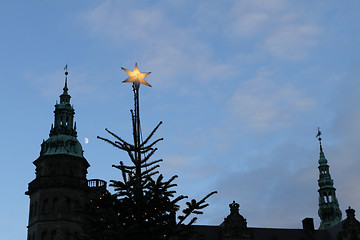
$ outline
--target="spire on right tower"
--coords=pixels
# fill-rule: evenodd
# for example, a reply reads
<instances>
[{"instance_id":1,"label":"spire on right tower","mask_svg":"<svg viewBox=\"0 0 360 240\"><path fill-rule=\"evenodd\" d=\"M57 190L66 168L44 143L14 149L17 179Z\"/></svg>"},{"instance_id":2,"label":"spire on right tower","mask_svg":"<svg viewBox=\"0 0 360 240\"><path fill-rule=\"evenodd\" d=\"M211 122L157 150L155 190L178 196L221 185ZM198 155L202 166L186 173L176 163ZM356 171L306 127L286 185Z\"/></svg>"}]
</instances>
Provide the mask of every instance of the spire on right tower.
<instances>
[{"instance_id":1,"label":"spire on right tower","mask_svg":"<svg viewBox=\"0 0 360 240\"><path fill-rule=\"evenodd\" d=\"M318 129L317 137L319 141L320 147L320 157L318 162L319 164L319 178L318 182L319 188L318 193L319 191L319 208L318 213L321 220L319 229L328 229L339 223L342 219L342 215L336 195L335 190L334 183L330 175L328 162L325 157L322 146L321 138L322 132Z\"/></svg>"}]
</instances>

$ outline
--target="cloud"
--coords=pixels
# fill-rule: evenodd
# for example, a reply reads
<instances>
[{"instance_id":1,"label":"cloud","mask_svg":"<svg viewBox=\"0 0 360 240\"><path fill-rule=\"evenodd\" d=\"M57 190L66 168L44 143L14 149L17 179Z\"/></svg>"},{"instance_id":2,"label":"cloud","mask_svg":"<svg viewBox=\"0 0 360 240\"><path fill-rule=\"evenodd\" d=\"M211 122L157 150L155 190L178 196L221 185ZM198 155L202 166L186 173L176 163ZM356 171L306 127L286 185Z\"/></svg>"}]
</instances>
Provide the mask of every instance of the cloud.
<instances>
[{"instance_id":1,"label":"cloud","mask_svg":"<svg viewBox=\"0 0 360 240\"><path fill-rule=\"evenodd\" d=\"M255 0L251 1L243 1L242 3L238 3L240 6L240 4L259 9L269 11L278 11L284 9L287 5L287 1L283 0L276 0L272 1L262 0Z\"/></svg>"},{"instance_id":2,"label":"cloud","mask_svg":"<svg viewBox=\"0 0 360 240\"><path fill-rule=\"evenodd\" d=\"M258 28L262 28L264 24L268 21L270 16L268 14L259 12L252 12L254 13L245 14L238 18L236 22L234 23L233 27L234 32L239 35L243 35L247 36L255 33L260 29Z\"/></svg>"},{"instance_id":3,"label":"cloud","mask_svg":"<svg viewBox=\"0 0 360 240\"><path fill-rule=\"evenodd\" d=\"M200 39L196 30L198 28L197 24L184 26L180 25L161 7L157 8L151 7L134 8L117 4L111 1L107 1L80 15L81 19L85 25L94 35L99 37L112 44L117 44L120 42L127 44L133 48L132 53L127 57L137 59L141 58L146 65L153 73L153 84L167 87L173 84L169 79L176 75L184 78L184 81L190 81L189 77L184 77L190 75L198 81L206 82L221 78L226 71L229 75L234 72L231 64L224 62L219 63L213 60L213 49L207 42ZM119 45L118 48L123 48L123 45Z\"/></svg>"},{"instance_id":4,"label":"cloud","mask_svg":"<svg viewBox=\"0 0 360 240\"><path fill-rule=\"evenodd\" d=\"M274 30L266 39L264 43L264 48L272 54L278 57L283 58L295 60L300 59L306 56L307 52L308 51L304 51L317 44L318 41L316 37L319 33L319 29L317 26L302 24L289 24L291 25L282 26Z\"/></svg>"},{"instance_id":5,"label":"cloud","mask_svg":"<svg viewBox=\"0 0 360 240\"><path fill-rule=\"evenodd\" d=\"M166 22L161 11L154 8L131 8L124 4L118 4L112 1L105 1L96 7L82 14L81 16L89 26L91 31L96 34L100 33L108 35L117 40L134 40L147 39L151 38L154 34L165 33L168 28L164 24Z\"/></svg>"},{"instance_id":6,"label":"cloud","mask_svg":"<svg viewBox=\"0 0 360 240\"><path fill-rule=\"evenodd\" d=\"M316 44L317 28L309 24L304 23L304 14L294 14L295 10L285 1L250 1L232 2L220 5L212 3L210 7L200 3L191 4L192 8L184 12L184 6L188 3L176 3L175 5L168 3L148 5L137 7L112 1L106 1L79 15L80 20L85 28L96 37L109 44L112 48L125 49L130 53L125 57L134 61L141 61L140 68L148 69L153 73L151 83L163 89L172 89L190 95L198 95L198 91L190 90L201 84L207 88L215 88L210 84L219 81L229 81L244 70L239 66L239 62L248 63L250 55L254 59L264 58L269 52L271 56L286 59L298 59L305 56L308 48ZM251 41L244 45L228 46L229 41L235 41L244 37ZM277 112L268 111L262 113L264 118L273 118L272 114ZM181 22L178 21L181 16L186 17L186 21ZM256 54L251 52L256 49ZM176 78L182 80L176 82ZM170 80L175 78L175 82Z\"/></svg>"},{"instance_id":7,"label":"cloud","mask_svg":"<svg viewBox=\"0 0 360 240\"><path fill-rule=\"evenodd\" d=\"M192 184L189 181L190 179L198 181L208 178L215 172L215 170L211 163L203 160L202 156L198 156L195 154L192 155L188 153L187 154L177 155L168 155L164 161L161 165L162 170L168 174L172 175L176 175L182 173L179 177L182 182L187 182L188 184Z\"/></svg>"},{"instance_id":8,"label":"cloud","mask_svg":"<svg viewBox=\"0 0 360 240\"><path fill-rule=\"evenodd\" d=\"M236 118L244 123L252 129L261 131L265 130L281 128L289 125L297 120L298 115L313 108L315 104L315 99L306 96L289 83L277 83L273 81L270 73L264 73L248 81L241 83L233 95L229 104L229 110L233 113Z\"/></svg>"},{"instance_id":9,"label":"cloud","mask_svg":"<svg viewBox=\"0 0 360 240\"><path fill-rule=\"evenodd\" d=\"M184 155L175 155L171 156L172 155L168 156L162 165L162 167L166 170L167 170L171 171L175 169L179 170L186 169L191 165L191 162L194 162L195 159L193 157L189 157Z\"/></svg>"},{"instance_id":10,"label":"cloud","mask_svg":"<svg viewBox=\"0 0 360 240\"><path fill-rule=\"evenodd\" d=\"M273 14L279 12L278 7L273 7L267 8L265 3L260 3L260 1L249 1L247 2L241 1L233 3L235 4L230 11L229 22L227 30L235 36L244 37L256 37L267 32L266 29L274 23Z\"/></svg>"},{"instance_id":11,"label":"cloud","mask_svg":"<svg viewBox=\"0 0 360 240\"><path fill-rule=\"evenodd\" d=\"M297 60L305 57L309 49L318 43L318 38L321 28L307 16L308 12L302 9L297 6L293 6L284 1L263 1L250 1L246 2L240 1L235 3L230 13L229 22L227 29L231 36L250 39L259 46L263 46L263 50L275 57L291 60Z\"/></svg>"}]
</instances>

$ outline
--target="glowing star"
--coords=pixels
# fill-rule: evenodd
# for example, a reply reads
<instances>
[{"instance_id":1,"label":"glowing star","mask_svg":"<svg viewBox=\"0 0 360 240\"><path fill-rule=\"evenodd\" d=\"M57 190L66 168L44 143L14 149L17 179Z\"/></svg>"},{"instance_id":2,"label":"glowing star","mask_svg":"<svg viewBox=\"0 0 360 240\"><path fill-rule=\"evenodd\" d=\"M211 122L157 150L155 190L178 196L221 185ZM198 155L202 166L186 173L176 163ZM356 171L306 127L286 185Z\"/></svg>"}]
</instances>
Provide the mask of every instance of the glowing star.
<instances>
[{"instance_id":1,"label":"glowing star","mask_svg":"<svg viewBox=\"0 0 360 240\"><path fill-rule=\"evenodd\" d=\"M141 73L138 68L137 63L136 63L133 71L128 70L122 67L121 68L130 76L125 80L122 82L131 82L135 83L136 86L138 86L141 84L147 85L147 86L151 87L151 86L144 78L150 74L150 72Z\"/></svg>"}]
</instances>

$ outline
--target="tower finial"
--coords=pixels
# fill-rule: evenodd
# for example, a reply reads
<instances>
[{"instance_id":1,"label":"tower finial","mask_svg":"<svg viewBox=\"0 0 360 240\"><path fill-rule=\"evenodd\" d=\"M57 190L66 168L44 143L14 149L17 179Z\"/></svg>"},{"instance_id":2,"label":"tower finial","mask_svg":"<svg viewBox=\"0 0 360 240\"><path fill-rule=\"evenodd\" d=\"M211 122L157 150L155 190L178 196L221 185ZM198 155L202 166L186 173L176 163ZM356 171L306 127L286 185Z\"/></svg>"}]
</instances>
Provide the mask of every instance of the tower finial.
<instances>
[{"instance_id":1,"label":"tower finial","mask_svg":"<svg viewBox=\"0 0 360 240\"><path fill-rule=\"evenodd\" d=\"M321 132L319 127L318 126L318 131L316 137L318 139L320 146L320 151L322 151L322 146L321 142L322 138L321 139L322 132Z\"/></svg>"},{"instance_id":2,"label":"tower finial","mask_svg":"<svg viewBox=\"0 0 360 240\"><path fill-rule=\"evenodd\" d=\"M63 89L65 94L66 93L67 93L68 90L67 85L67 80L68 70L67 72L68 65L66 64L64 68L65 74L65 85Z\"/></svg>"}]
</instances>

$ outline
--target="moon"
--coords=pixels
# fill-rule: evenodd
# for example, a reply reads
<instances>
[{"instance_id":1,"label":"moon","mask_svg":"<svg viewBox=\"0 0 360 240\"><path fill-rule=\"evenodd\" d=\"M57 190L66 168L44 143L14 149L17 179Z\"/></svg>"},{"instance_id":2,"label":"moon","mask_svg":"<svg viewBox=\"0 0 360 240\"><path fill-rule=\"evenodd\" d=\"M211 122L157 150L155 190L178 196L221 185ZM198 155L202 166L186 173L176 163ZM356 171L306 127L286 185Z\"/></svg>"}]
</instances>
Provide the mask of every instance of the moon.
<instances>
[{"instance_id":1,"label":"moon","mask_svg":"<svg viewBox=\"0 0 360 240\"><path fill-rule=\"evenodd\" d=\"M85 145L86 144L88 144L89 140L88 138L84 138Z\"/></svg>"}]
</instances>

